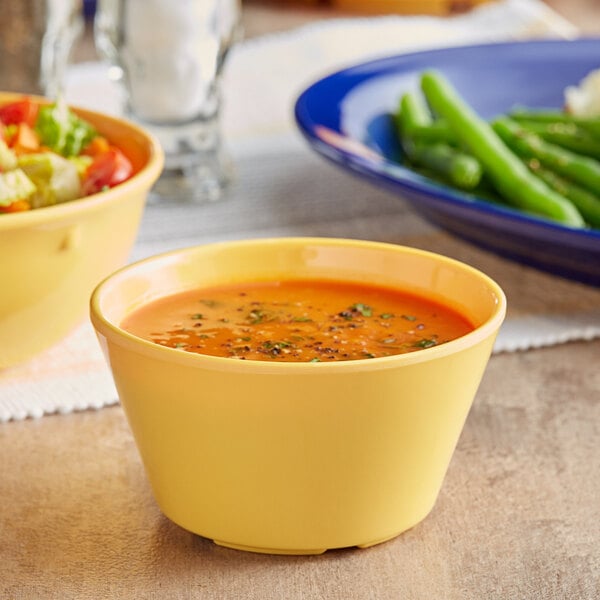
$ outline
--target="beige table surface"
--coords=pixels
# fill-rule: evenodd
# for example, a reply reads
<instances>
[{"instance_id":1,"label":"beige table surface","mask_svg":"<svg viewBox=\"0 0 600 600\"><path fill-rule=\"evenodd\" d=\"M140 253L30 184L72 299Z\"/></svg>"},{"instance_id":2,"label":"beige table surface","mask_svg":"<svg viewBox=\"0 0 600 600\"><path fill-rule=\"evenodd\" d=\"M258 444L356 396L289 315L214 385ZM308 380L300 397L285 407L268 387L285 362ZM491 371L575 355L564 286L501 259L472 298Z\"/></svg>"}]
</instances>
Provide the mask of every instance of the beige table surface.
<instances>
[{"instance_id":1,"label":"beige table surface","mask_svg":"<svg viewBox=\"0 0 600 600\"><path fill-rule=\"evenodd\" d=\"M120 406L0 425L0 599L140 598L277 599L458 599L557 599L590 600L600 598L600 341L567 344L529 352L497 355L491 359L434 511L423 523L396 539L373 548L337 550L315 557L284 557L252 554L226 549L184 531L163 517L155 505ZM305 9L278 10L273 3L248 2L244 10L248 35L295 26L325 13ZM600 8L595 1L552 0L549 4L589 33L600 32Z\"/></svg>"}]
</instances>

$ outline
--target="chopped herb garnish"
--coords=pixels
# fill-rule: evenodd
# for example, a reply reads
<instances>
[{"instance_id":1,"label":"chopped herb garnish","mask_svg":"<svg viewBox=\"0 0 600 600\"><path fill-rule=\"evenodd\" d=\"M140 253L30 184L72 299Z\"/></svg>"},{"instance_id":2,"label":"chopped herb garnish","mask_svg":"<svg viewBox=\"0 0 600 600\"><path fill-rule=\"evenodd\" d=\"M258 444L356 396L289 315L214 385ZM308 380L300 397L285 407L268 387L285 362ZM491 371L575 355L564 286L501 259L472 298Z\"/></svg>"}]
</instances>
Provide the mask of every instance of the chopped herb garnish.
<instances>
[{"instance_id":1,"label":"chopped herb garnish","mask_svg":"<svg viewBox=\"0 0 600 600\"><path fill-rule=\"evenodd\" d=\"M312 319L306 316L302 316L298 317L294 317L292 320L294 322L308 322L312 321Z\"/></svg>"},{"instance_id":2,"label":"chopped herb garnish","mask_svg":"<svg viewBox=\"0 0 600 600\"><path fill-rule=\"evenodd\" d=\"M416 342L412 345L415 347L422 348L428 348L437 345L437 341L434 339L423 339Z\"/></svg>"},{"instance_id":3,"label":"chopped herb garnish","mask_svg":"<svg viewBox=\"0 0 600 600\"><path fill-rule=\"evenodd\" d=\"M199 302L204 305L210 308L214 308L214 307L218 306L219 303L217 301L209 299L201 299Z\"/></svg>"},{"instance_id":4,"label":"chopped herb garnish","mask_svg":"<svg viewBox=\"0 0 600 600\"><path fill-rule=\"evenodd\" d=\"M404 315L401 315L402 318L408 321L416 321L417 317L416 316L403 314Z\"/></svg>"},{"instance_id":5,"label":"chopped herb garnish","mask_svg":"<svg viewBox=\"0 0 600 600\"><path fill-rule=\"evenodd\" d=\"M366 352L364 352L363 355L366 358L373 359L371 358L376 358L376 355L372 353Z\"/></svg>"},{"instance_id":6,"label":"chopped herb garnish","mask_svg":"<svg viewBox=\"0 0 600 600\"><path fill-rule=\"evenodd\" d=\"M261 311L251 311L249 315L249 319L251 323L256 324L262 322L263 318L263 315Z\"/></svg>"},{"instance_id":7,"label":"chopped herb garnish","mask_svg":"<svg viewBox=\"0 0 600 600\"><path fill-rule=\"evenodd\" d=\"M317 357L312 358L310 361L307 361L311 363L321 362L321 359Z\"/></svg>"},{"instance_id":8,"label":"chopped herb garnish","mask_svg":"<svg viewBox=\"0 0 600 600\"><path fill-rule=\"evenodd\" d=\"M182 348L186 347L187 344L180 342L174 344L174 348Z\"/></svg>"},{"instance_id":9,"label":"chopped herb garnish","mask_svg":"<svg viewBox=\"0 0 600 600\"><path fill-rule=\"evenodd\" d=\"M196 313L192 315L191 314L191 319L197 320L205 318L203 317L205 316L201 313Z\"/></svg>"},{"instance_id":10,"label":"chopped herb garnish","mask_svg":"<svg viewBox=\"0 0 600 600\"><path fill-rule=\"evenodd\" d=\"M231 351L235 354L243 353L244 352L248 352L251 350L250 346L244 345L246 346L237 346L232 348Z\"/></svg>"},{"instance_id":11,"label":"chopped herb garnish","mask_svg":"<svg viewBox=\"0 0 600 600\"><path fill-rule=\"evenodd\" d=\"M270 350L274 349L275 348L281 349L282 348L287 348L293 345L289 342L283 341L276 342L268 341L267 341L262 344L265 349Z\"/></svg>"},{"instance_id":12,"label":"chopped herb garnish","mask_svg":"<svg viewBox=\"0 0 600 600\"><path fill-rule=\"evenodd\" d=\"M380 315L381 320L382 319L390 319L394 317L394 314L392 313L384 313Z\"/></svg>"},{"instance_id":13,"label":"chopped herb garnish","mask_svg":"<svg viewBox=\"0 0 600 600\"><path fill-rule=\"evenodd\" d=\"M361 303L354 303L351 308L356 311L360 313L363 317L371 317L372 315L372 308L369 306L365 304Z\"/></svg>"},{"instance_id":14,"label":"chopped herb garnish","mask_svg":"<svg viewBox=\"0 0 600 600\"><path fill-rule=\"evenodd\" d=\"M268 315L262 310L254 309L249 313L247 318L251 324L258 324L263 322L267 320Z\"/></svg>"}]
</instances>

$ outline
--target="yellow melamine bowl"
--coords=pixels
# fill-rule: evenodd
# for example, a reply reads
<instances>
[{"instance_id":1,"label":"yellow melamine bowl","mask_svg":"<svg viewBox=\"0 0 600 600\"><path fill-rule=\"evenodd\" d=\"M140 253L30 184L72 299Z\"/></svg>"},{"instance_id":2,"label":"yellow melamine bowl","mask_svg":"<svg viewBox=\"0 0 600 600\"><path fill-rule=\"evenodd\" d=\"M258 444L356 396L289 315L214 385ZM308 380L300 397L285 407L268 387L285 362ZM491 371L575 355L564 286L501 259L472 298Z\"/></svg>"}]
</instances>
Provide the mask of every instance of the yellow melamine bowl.
<instances>
[{"instance_id":1,"label":"yellow melamine bowl","mask_svg":"<svg viewBox=\"0 0 600 600\"><path fill-rule=\"evenodd\" d=\"M420 522L432 509L506 311L504 292L490 278L465 264L421 250L380 243L334 239L291 238L218 243L169 253L123 268L98 286L91 299L91 315L158 503L165 515L184 528L226 546L260 552L298 554L319 553L331 548L372 545L393 537ZM436 299L461 311L477 325L475 331L448 343L409 354L381 358L332 363L280 363L238 360L193 354L144 341L120 329L120 322L133 310L153 299L185 290L227 282L292 276L339 279L397 286Z\"/></svg>"},{"instance_id":2,"label":"yellow melamine bowl","mask_svg":"<svg viewBox=\"0 0 600 600\"><path fill-rule=\"evenodd\" d=\"M91 291L98 282L125 263L136 237L147 194L162 169L163 153L155 139L149 134L128 122L86 110L75 110L79 115L93 124L97 130L122 150L130 159L136 172L131 179L107 191L70 202L24 212L0 215L0 368L4 368L27 360L57 342L85 319ZM0 93L0 105L19 99L21 95Z\"/></svg>"}]
</instances>

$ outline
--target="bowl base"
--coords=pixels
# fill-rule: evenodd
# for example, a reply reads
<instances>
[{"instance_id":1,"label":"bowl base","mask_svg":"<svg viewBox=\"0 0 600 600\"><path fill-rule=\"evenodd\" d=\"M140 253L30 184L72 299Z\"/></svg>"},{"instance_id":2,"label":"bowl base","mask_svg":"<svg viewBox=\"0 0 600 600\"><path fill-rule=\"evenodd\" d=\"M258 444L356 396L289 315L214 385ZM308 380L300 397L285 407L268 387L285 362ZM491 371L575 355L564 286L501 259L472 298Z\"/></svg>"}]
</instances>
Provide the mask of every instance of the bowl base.
<instances>
[{"instance_id":1,"label":"bowl base","mask_svg":"<svg viewBox=\"0 0 600 600\"><path fill-rule=\"evenodd\" d=\"M214 539L213 542L218 545L232 549L249 552L266 554L289 555L315 555L322 554L327 551L327 548L311 549L292 549L264 548L242 545L218 540Z\"/></svg>"},{"instance_id":2,"label":"bowl base","mask_svg":"<svg viewBox=\"0 0 600 600\"><path fill-rule=\"evenodd\" d=\"M305 549L269 548L264 548L244 545L213 539L213 543L220 546L247 552L280 555L317 555L325 553L328 550L339 549L341 548L327 548ZM383 543L398 537L402 531L386 537L363 543L353 545L347 547L365 549Z\"/></svg>"},{"instance_id":3,"label":"bowl base","mask_svg":"<svg viewBox=\"0 0 600 600\"><path fill-rule=\"evenodd\" d=\"M367 548L384 543L393 539L399 536L405 530L379 539L364 543L358 544L355 547L363 549Z\"/></svg>"}]
</instances>

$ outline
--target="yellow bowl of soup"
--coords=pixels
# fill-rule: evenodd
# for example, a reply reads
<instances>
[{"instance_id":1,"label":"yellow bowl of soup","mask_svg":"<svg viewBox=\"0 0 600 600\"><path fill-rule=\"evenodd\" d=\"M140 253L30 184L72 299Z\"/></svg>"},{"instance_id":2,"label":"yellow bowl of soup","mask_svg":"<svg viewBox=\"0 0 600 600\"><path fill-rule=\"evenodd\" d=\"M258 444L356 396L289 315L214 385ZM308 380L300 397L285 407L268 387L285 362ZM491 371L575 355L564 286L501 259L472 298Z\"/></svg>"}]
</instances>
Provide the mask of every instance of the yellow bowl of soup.
<instances>
[{"instance_id":1,"label":"yellow bowl of soup","mask_svg":"<svg viewBox=\"0 0 600 600\"><path fill-rule=\"evenodd\" d=\"M164 514L181 527L228 547L265 553L316 554L332 548L370 546L394 537L420 522L432 509L505 314L506 300L500 287L483 273L449 258L408 247L345 239L289 238L217 243L176 251L127 266L98 285L91 298L91 318L113 374L118 392L157 502ZM453 320L459 336L451 339L439 316Z\"/></svg>"},{"instance_id":2,"label":"yellow bowl of soup","mask_svg":"<svg viewBox=\"0 0 600 600\"><path fill-rule=\"evenodd\" d=\"M0 278L2 290L0 294L0 369L28 360L58 342L86 318L90 294L99 281L125 263L136 237L147 194L162 169L163 153L154 137L131 123L95 112L73 109L74 113L92 125L101 136L126 156L132 168L131 176L127 180L108 189L79 198L39 208L0 213ZM0 93L0 108L24 100L21 95ZM41 98L29 98L34 104L44 105L49 103ZM30 150L29 157L39 154L43 150Z\"/></svg>"}]
</instances>

